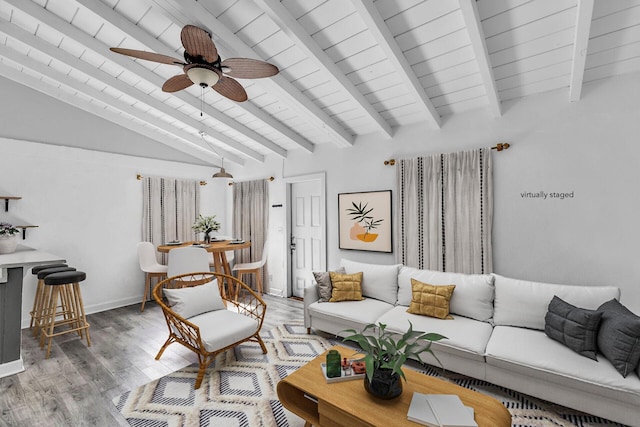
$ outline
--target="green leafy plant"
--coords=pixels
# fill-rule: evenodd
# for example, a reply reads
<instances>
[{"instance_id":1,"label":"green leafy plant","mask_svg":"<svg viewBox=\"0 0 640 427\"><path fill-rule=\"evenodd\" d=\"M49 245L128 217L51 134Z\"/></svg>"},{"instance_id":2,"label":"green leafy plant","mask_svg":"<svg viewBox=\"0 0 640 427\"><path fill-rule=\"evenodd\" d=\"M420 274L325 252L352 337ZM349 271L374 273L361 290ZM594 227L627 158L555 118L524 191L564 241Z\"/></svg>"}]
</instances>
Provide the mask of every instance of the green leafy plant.
<instances>
[{"instance_id":1,"label":"green leafy plant","mask_svg":"<svg viewBox=\"0 0 640 427\"><path fill-rule=\"evenodd\" d=\"M401 368L403 364L410 358L426 363L420 357L425 352L431 354L442 368L442 364L431 349L432 342L446 339L445 336L435 333L427 333L419 331L414 331L411 322L409 322L409 329L402 335L395 334L386 330L386 325L382 323L366 325L361 332L351 329L344 330L343 332L351 334L343 340L355 342L361 347L365 362L367 378L371 381L374 371L378 369L389 369L407 381Z\"/></svg>"},{"instance_id":2,"label":"green leafy plant","mask_svg":"<svg viewBox=\"0 0 640 427\"><path fill-rule=\"evenodd\" d=\"M367 234L372 230L376 228L383 222L383 219L379 219L375 220L373 216L368 214L373 213L373 208L368 208L368 203L364 203L364 207L360 201L357 205L356 202L352 202L352 207L346 209L347 214L356 222L362 224L365 229L365 234Z\"/></svg>"},{"instance_id":3,"label":"green leafy plant","mask_svg":"<svg viewBox=\"0 0 640 427\"><path fill-rule=\"evenodd\" d=\"M219 231L221 224L215 220L216 215L208 216L206 217L200 214L196 220L192 227L193 230L207 234L212 231Z\"/></svg>"},{"instance_id":4,"label":"green leafy plant","mask_svg":"<svg viewBox=\"0 0 640 427\"><path fill-rule=\"evenodd\" d=\"M12 236L16 235L20 233L20 230L11 224L10 223L0 222L0 236Z\"/></svg>"}]
</instances>

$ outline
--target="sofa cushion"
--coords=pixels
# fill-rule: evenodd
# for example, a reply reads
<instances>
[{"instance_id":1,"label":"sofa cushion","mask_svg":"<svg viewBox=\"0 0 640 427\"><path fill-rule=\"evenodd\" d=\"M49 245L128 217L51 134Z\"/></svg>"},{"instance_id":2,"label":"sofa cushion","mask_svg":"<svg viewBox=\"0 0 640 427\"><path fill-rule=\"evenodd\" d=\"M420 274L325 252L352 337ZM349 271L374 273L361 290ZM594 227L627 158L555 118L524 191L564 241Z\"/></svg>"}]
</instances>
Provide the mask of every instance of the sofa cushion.
<instances>
[{"instance_id":1,"label":"sofa cushion","mask_svg":"<svg viewBox=\"0 0 640 427\"><path fill-rule=\"evenodd\" d=\"M469 274L433 271L434 270L423 270L411 267L401 266L398 276L398 305L409 306L411 301L412 295L411 279L413 278L422 282L437 285L445 285L456 284L456 289L450 301L450 312L482 321L489 321L493 316L493 301L494 297L493 276L481 274Z\"/></svg>"},{"instance_id":2,"label":"sofa cushion","mask_svg":"<svg viewBox=\"0 0 640 427\"><path fill-rule=\"evenodd\" d=\"M203 343L207 351L211 352L225 347L252 336L256 331L259 325L256 319L228 310L220 310L201 314L187 319L199 327ZM220 325L224 325L223 329Z\"/></svg>"},{"instance_id":3,"label":"sofa cushion","mask_svg":"<svg viewBox=\"0 0 640 427\"><path fill-rule=\"evenodd\" d=\"M393 308L393 305L371 298L365 298L364 300L358 301L344 301L339 303L325 304L315 302L309 305L308 309L312 316L321 318L343 320L349 322L353 322L364 325L371 323L377 323L378 319L385 313Z\"/></svg>"},{"instance_id":4,"label":"sofa cushion","mask_svg":"<svg viewBox=\"0 0 640 427\"><path fill-rule=\"evenodd\" d=\"M602 304L599 308L603 313L601 324L597 339L597 344L599 349L604 355L614 366L624 378L637 367L640 369L639 363L640 357L640 318L630 311L616 299L612 299Z\"/></svg>"},{"instance_id":5,"label":"sofa cushion","mask_svg":"<svg viewBox=\"0 0 640 427\"><path fill-rule=\"evenodd\" d=\"M317 284L318 284L319 302L328 302L331 297L332 287L330 275L330 272L313 272L314 277ZM342 266L338 269L334 271L338 273L345 274L346 272Z\"/></svg>"},{"instance_id":6,"label":"sofa cushion","mask_svg":"<svg viewBox=\"0 0 640 427\"><path fill-rule=\"evenodd\" d=\"M335 272L330 272L332 287L331 299L328 302L352 301L358 301L363 299L361 286L362 278L362 272L351 274L343 274Z\"/></svg>"},{"instance_id":7,"label":"sofa cushion","mask_svg":"<svg viewBox=\"0 0 640 427\"><path fill-rule=\"evenodd\" d=\"M424 315L441 319L454 319L449 313L449 303L451 296L455 289L455 285L434 286L429 284L423 283L415 279L411 279L413 293L411 303L407 312L413 314Z\"/></svg>"},{"instance_id":8,"label":"sofa cushion","mask_svg":"<svg viewBox=\"0 0 640 427\"><path fill-rule=\"evenodd\" d=\"M461 316L453 315L453 320L445 321L436 318L406 313L406 306L397 306L380 317L379 322L387 325L387 330L403 334L409 328L409 321L413 325L413 329L417 331L438 333L448 338L433 343L432 347L437 357L440 351L484 362L484 352L492 331L492 326L488 323Z\"/></svg>"},{"instance_id":9,"label":"sofa cushion","mask_svg":"<svg viewBox=\"0 0 640 427\"><path fill-rule=\"evenodd\" d=\"M596 360L598 329L602 315L602 311L589 310L576 307L564 301L556 296L554 296L548 307L548 311L545 317L545 332L547 336L565 345L576 352L591 359Z\"/></svg>"},{"instance_id":10,"label":"sofa cushion","mask_svg":"<svg viewBox=\"0 0 640 427\"><path fill-rule=\"evenodd\" d=\"M176 289L163 289L163 292L169 303L169 305L174 312L186 319L206 312L225 309L224 303L220 295L217 279L201 285Z\"/></svg>"},{"instance_id":11,"label":"sofa cushion","mask_svg":"<svg viewBox=\"0 0 640 427\"><path fill-rule=\"evenodd\" d=\"M633 374L623 379L609 361L602 357L597 361L577 355L574 351L548 337L543 331L518 327L502 326L495 326L486 349L486 359L488 364L509 371L534 377L540 380L549 382L549 387L553 387L554 383L592 393L597 396L603 396L630 403L640 403L640 379Z\"/></svg>"},{"instance_id":12,"label":"sofa cushion","mask_svg":"<svg viewBox=\"0 0 640 427\"><path fill-rule=\"evenodd\" d=\"M396 304L398 289L398 271L401 264L391 265L385 265L364 263L341 259L341 266L345 269L347 273L363 272L362 287L363 296L377 299L392 304Z\"/></svg>"},{"instance_id":13,"label":"sofa cushion","mask_svg":"<svg viewBox=\"0 0 640 427\"><path fill-rule=\"evenodd\" d=\"M618 288L610 286L580 286L542 283L508 278L495 274L494 324L504 326L517 326L541 330L545 329L545 317L548 306L554 295L575 306L595 310L601 304L613 298L619 298L620 292Z\"/></svg>"}]
</instances>

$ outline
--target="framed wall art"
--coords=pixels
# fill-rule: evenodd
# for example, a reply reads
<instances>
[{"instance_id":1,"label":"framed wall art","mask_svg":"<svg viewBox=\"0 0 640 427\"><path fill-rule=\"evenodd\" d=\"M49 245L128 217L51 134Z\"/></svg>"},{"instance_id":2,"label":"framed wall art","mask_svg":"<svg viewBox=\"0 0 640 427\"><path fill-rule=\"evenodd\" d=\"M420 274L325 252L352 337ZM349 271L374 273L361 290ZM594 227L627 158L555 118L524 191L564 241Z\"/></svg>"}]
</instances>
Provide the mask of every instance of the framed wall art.
<instances>
[{"instance_id":1,"label":"framed wall art","mask_svg":"<svg viewBox=\"0 0 640 427\"><path fill-rule=\"evenodd\" d=\"M392 232L391 189L382 191L377 191L353 193L338 193L339 229L339 248L344 249L392 253Z\"/></svg>"}]
</instances>

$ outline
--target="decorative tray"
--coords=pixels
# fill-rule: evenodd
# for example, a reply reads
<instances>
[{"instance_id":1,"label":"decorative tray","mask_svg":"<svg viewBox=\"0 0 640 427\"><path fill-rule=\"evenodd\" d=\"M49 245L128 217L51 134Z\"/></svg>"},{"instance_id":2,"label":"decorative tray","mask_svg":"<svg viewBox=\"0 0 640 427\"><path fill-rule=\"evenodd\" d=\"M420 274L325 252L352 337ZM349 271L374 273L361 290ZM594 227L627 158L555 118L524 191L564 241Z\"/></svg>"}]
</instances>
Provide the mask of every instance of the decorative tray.
<instances>
[{"instance_id":1,"label":"decorative tray","mask_svg":"<svg viewBox=\"0 0 640 427\"><path fill-rule=\"evenodd\" d=\"M341 377L328 377L326 373L326 364L324 361L321 365L321 370L327 383L331 383L347 381L362 379L366 375L365 373L359 374L355 373L352 368L348 368L349 375L345 375L345 370L341 369ZM349 367L356 359L348 359Z\"/></svg>"}]
</instances>

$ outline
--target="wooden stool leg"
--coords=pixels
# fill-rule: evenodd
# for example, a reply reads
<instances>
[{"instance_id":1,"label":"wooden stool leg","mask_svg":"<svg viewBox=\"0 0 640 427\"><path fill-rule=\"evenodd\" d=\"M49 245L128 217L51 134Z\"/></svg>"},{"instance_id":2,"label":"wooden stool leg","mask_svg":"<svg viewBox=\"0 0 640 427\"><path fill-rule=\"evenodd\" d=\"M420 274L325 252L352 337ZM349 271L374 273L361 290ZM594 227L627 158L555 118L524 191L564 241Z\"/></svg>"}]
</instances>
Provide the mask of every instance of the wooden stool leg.
<instances>
[{"instance_id":1,"label":"wooden stool leg","mask_svg":"<svg viewBox=\"0 0 640 427\"><path fill-rule=\"evenodd\" d=\"M145 304L147 300L149 293L149 289L151 285L151 276L149 273L145 273L145 285L144 294L141 306L141 312L144 311Z\"/></svg>"},{"instance_id":2,"label":"wooden stool leg","mask_svg":"<svg viewBox=\"0 0 640 427\"><path fill-rule=\"evenodd\" d=\"M47 321L46 330L45 328L46 334L41 335L44 336L46 335L48 340L46 354L44 359L49 359L53 337L53 333L55 325L55 320L57 309L57 302L59 297L60 291L59 286L53 286L53 288L49 306Z\"/></svg>"},{"instance_id":3,"label":"wooden stool leg","mask_svg":"<svg viewBox=\"0 0 640 427\"><path fill-rule=\"evenodd\" d=\"M34 298L34 302L31 313L30 329L33 330L40 304L42 298L44 283L42 279L39 279L37 283L36 293Z\"/></svg>"},{"instance_id":4,"label":"wooden stool leg","mask_svg":"<svg viewBox=\"0 0 640 427\"><path fill-rule=\"evenodd\" d=\"M80 292L79 284L77 282L73 284L76 303L78 308L79 321L80 327L84 329L86 334L87 344L90 348L91 344L89 330L89 326L90 326L86 320L86 317L81 293Z\"/></svg>"}]
</instances>

